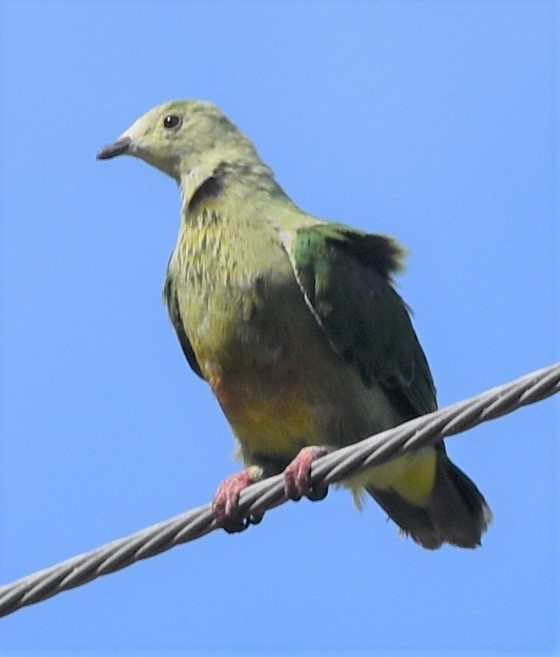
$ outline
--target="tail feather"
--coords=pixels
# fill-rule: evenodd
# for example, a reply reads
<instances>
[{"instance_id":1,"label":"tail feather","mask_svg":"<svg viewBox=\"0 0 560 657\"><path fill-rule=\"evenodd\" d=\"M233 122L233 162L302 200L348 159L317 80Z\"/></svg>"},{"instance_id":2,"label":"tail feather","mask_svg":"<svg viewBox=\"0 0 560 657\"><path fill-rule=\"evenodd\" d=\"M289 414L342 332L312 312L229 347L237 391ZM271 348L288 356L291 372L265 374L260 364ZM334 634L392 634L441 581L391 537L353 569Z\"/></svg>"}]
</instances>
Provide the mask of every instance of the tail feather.
<instances>
[{"instance_id":1,"label":"tail feather","mask_svg":"<svg viewBox=\"0 0 560 657\"><path fill-rule=\"evenodd\" d=\"M366 489L400 527L405 535L409 535L417 542L427 549L436 549L446 542L460 547L473 548L480 545L482 533L486 530L492 519L492 514L484 498L474 483L458 468L451 462L443 450L439 452L434 484L428 505L424 507L416 506L407 501L394 490L381 490L369 485Z\"/></svg>"}]
</instances>

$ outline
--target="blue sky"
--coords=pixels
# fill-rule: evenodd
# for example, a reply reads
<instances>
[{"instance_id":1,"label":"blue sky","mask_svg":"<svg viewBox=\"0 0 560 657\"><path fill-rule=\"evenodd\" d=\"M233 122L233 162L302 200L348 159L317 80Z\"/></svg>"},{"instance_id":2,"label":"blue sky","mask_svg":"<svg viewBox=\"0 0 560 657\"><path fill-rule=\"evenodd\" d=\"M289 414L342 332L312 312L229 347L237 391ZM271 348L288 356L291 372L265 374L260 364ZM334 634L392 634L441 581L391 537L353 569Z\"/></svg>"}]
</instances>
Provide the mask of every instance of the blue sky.
<instances>
[{"instance_id":1,"label":"blue sky","mask_svg":"<svg viewBox=\"0 0 560 657\"><path fill-rule=\"evenodd\" d=\"M208 501L220 480L237 469L229 429L207 387L187 368L160 297L164 271L177 231L179 199L174 182L137 160L95 162L95 153L152 105L178 96L214 100L251 138L286 190L300 206L319 216L397 236L412 252L398 288L415 312L415 326L429 358L443 406L552 363L559 359L558 3L541 1L231 2L35 2L1 1L1 305L0 582L7 582ZM268 514L262 524L239 536L216 533L0 620L1 655L234 655L553 654L559 646L558 477L559 402L553 398L447 441L451 457L478 483L496 517L481 549L425 551L403 538L374 503L358 514L348 494L334 490L322 504L288 504Z\"/></svg>"}]
</instances>

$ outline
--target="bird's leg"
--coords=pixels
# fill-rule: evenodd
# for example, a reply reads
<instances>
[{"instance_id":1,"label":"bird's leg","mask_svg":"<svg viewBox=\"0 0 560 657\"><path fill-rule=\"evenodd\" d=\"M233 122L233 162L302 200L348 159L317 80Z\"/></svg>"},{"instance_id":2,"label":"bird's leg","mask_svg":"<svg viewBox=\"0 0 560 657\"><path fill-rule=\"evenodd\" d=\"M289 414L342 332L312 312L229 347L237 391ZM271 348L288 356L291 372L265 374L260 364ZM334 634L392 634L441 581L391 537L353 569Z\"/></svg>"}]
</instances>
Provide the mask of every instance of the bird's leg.
<instances>
[{"instance_id":1,"label":"bird's leg","mask_svg":"<svg viewBox=\"0 0 560 657\"><path fill-rule=\"evenodd\" d=\"M239 498L242 491L251 484L259 481L262 477L262 472L260 468L253 466L240 472L230 476L223 481L218 488L213 498L212 505L212 511L216 524L224 529L229 533L239 532L245 529L251 524L257 524L261 521L264 514L258 515L252 515L246 518L239 517Z\"/></svg>"},{"instance_id":2,"label":"bird's leg","mask_svg":"<svg viewBox=\"0 0 560 657\"><path fill-rule=\"evenodd\" d=\"M285 490L287 497L296 501L300 499L304 496L313 501L317 501L325 498L328 492L328 486L316 488L310 484L310 476L312 463L318 458L325 455L331 451L329 448L321 446L309 446L301 449L297 455L286 468L284 472Z\"/></svg>"}]
</instances>

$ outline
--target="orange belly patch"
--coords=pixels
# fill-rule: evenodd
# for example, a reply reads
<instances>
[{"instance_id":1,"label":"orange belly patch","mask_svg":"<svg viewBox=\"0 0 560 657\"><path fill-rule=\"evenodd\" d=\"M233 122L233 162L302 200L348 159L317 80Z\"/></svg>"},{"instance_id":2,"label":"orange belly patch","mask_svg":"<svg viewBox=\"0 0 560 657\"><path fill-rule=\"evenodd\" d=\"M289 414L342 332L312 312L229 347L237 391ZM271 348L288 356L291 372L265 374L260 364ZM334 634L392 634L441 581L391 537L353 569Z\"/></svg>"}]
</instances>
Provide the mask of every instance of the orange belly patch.
<instances>
[{"instance_id":1,"label":"orange belly patch","mask_svg":"<svg viewBox=\"0 0 560 657\"><path fill-rule=\"evenodd\" d=\"M254 453L273 454L287 458L293 458L303 446L315 444L319 441L318 430L314 419L315 413L309 404L305 402L305 396L296 390L296 386L282 386L282 392L271 390L272 386L261 383L268 380L263 377L258 385L242 385L238 378L235 385L226 385L223 379L211 378L209 382L231 426L234 433L241 443Z\"/></svg>"}]
</instances>

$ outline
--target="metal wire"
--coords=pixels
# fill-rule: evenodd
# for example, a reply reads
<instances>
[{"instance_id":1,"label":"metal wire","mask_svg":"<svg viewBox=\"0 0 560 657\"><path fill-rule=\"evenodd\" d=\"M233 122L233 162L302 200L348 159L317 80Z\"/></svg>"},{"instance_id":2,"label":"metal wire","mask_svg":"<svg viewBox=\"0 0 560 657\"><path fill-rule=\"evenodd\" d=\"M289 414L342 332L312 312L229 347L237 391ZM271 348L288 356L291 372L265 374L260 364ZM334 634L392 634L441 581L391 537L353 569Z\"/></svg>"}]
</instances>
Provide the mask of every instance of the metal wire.
<instances>
[{"instance_id":1,"label":"metal wire","mask_svg":"<svg viewBox=\"0 0 560 657\"><path fill-rule=\"evenodd\" d=\"M365 469L471 428L485 421L499 417L523 406L545 399L560 390L560 363L527 375L513 382L497 387L472 398L415 419L317 459L312 465L311 483L318 487L337 482ZM142 559L153 556L180 544L199 538L216 529L210 503L177 516L18 580L0 588L0 616L5 616L27 605L37 603L66 590L82 585L100 576L114 572ZM241 493L240 511L245 516L260 514L287 501L284 491L283 475L279 474L250 486Z\"/></svg>"}]
</instances>

